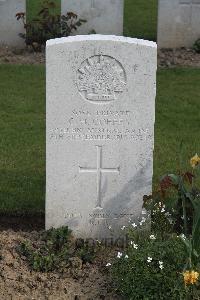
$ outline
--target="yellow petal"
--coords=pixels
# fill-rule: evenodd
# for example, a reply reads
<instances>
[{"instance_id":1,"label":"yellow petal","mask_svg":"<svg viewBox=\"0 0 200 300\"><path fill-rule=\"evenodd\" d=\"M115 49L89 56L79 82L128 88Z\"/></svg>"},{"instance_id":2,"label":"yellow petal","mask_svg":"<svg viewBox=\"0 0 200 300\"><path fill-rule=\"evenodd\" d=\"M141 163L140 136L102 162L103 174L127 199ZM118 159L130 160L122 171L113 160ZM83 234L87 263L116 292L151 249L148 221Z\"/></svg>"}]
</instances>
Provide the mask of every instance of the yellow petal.
<instances>
[{"instance_id":1,"label":"yellow petal","mask_svg":"<svg viewBox=\"0 0 200 300\"><path fill-rule=\"evenodd\" d=\"M196 152L195 156L194 156L190 159L190 163L193 169L194 168L200 163L200 158Z\"/></svg>"}]
</instances>

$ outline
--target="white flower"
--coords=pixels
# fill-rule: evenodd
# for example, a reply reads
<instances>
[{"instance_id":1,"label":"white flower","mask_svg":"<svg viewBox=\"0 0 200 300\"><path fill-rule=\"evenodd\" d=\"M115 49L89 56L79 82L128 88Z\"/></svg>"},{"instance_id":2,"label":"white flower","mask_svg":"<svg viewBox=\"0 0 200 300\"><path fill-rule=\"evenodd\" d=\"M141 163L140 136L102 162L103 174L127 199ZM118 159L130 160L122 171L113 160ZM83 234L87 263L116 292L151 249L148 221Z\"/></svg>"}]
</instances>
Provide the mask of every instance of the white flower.
<instances>
[{"instance_id":1,"label":"white flower","mask_svg":"<svg viewBox=\"0 0 200 300\"><path fill-rule=\"evenodd\" d=\"M107 267L111 266L111 263L107 263L106 266Z\"/></svg>"},{"instance_id":2,"label":"white flower","mask_svg":"<svg viewBox=\"0 0 200 300\"><path fill-rule=\"evenodd\" d=\"M150 257L148 257L147 262L150 263L152 262L152 258Z\"/></svg>"},{"instance_id":3,"label":"white flower","mask_svg":"<svg viewBox=\"0 0 200 300\"><path fill-rule=\"evenodd\" d=\"M138 249L138 245L136 244L133 245L134 249Z\"/></svg>"},{"instance_id":4,"label":"white flower","mask_svg":"<svg viewBox=\"0 0 200 300\"><path fill-rule=\"evenodd\" d=\"M135 229L137 226L134 222L132 225Z\"/></svg>"},{"instance_id":5,"label":"white flower","mask_svg":"<svg viewBox=\"0 0 200 300\"><path fill-rule=\"evenodd\" d=\"M118 252L117 257L117 258L121 258L123 254L120 252Z\"/></svg>"},{"instance_id":6,"label":"white flower","mask_svg":"<svg viewBox=\"0 0 200 300\"><path fill-rule=\"evenodd\" d=\"M108 229L111 230L112 228L112 226L108 226Z\"/></svg>"},{"instance_id":7,"label":"white flower","mask_svg":"<svg viewBox=\"0 0 200 300\"><path fill-rule=\"evenodd\" d=\"M153 240L157 239L156 238L155 235L150 235L150 239Z\"/></svg>"},{"instance_id":8,"label":"white flower","mask_svg":"<svg viewBox=\"0 0 200 300\"><path fill-rule=\"evenodd\" d=\"M142 225L144 225L142 224L146 222L146 218L142 217L142 219L139 224Z\"/></svg>"},{"instance_id":9,"label":"white flower","mask_svg":"<svg viewBox=\"0 0 200 300\"><path fill-rule=\"evenodd\" d=\"M126 227L127 226L123 226L122 225L121 230L124 230Z\"/></svg>"},{"instance_id":10,"label":"white flower","mask_svg":"<svg viewBox=\"0 0 200 300\"><path fill-rule=\"evenodd\" d=\"M162 261L159 261L159 268L162 270L164 268L163 263Z\"/></svg>"},{"instance_id":11,"label":"white flower","mask_svg":"<svg viewBox=\"0 0 200 300\"><path fill-rule=\"evenodd\" d=\"M171 216L172 215L168 212L165 213L166 218L167 216Z\"/></svg>"},{"instance_id":12,"label":"white flower","mask_svg":"<svg viewBox=\"0 0 200 300\"><path fill-rule=\"evenodd\" d=\"M128 259L128 255L125 255L125 259Z\"/></svg>"},{"instance_id":13,"label":"white flower","mask_svg":"<svg viewBox=\"0 0 200 300\"><path fill-rule=\"evenodd\" d=\"M130 243L133 247L134 249L138 249L138 245L133 242L135 241L131 241Z\"/></svg>"},{"instance_id":14,"label":"white flower","mask_svg":"<svg viewBox=\"0 0 200 300\"><path fill-rule=\"evenodd\" d=\"M165 212L165 208L164 207L161 209L161 213L164 213Z\"/></svg>"},{"instance_id":15,"label":"white flower","mask_svg":"<svg viewBox=\"0 0 200 300\"><path fill-rule=\"evenodd\" d=\"M184 241L186 238L187 237L183 234L181 234L180 236Z\"/></svg>"}]
</instances>

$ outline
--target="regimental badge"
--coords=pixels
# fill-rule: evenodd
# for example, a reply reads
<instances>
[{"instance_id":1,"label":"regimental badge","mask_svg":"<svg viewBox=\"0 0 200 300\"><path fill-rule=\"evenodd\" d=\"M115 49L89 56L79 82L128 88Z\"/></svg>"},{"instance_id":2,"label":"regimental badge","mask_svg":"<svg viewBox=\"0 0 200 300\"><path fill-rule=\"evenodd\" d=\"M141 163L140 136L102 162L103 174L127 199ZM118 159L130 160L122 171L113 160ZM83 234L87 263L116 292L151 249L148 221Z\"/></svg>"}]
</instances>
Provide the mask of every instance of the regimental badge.
<instances>
[{"instance_id":1,"label":"regimental badge","mask_svg":"<svg viewBox=\"0 0 200 300\"><path fill-rule=\"evenodd\" d=\"M104 103L116 100L123 91L126 85L126 74L124 69L120 62L114 58L106 55L96 55L84 60L77 72L77 83L78 89L81 95L84 99L94 103Z\"/></svg>"}]
</instances>

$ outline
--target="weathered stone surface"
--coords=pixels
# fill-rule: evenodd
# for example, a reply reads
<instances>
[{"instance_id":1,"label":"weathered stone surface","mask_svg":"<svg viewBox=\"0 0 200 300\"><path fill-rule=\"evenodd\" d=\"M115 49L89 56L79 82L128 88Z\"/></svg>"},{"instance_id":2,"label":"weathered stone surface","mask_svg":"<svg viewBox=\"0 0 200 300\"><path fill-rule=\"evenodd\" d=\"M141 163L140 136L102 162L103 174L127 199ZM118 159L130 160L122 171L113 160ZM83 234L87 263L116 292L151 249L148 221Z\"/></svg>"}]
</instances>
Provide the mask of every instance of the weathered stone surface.
<instances>
[{"instance_id":1,"label":"weathered stone surface","mask_svg":"<svg viewBox=\"0 0 200 300\"><path fill-rule=\"evenodd\" d=\"M18 21L17 21L16 17L15 17L17 13L22 12L26 12L26 0L0 0L0 44L3 44L11 46L22 47L25 45L24 41L19 35L20 33L24 33L24 30L22 22Z\"/></svg>"},{"instance_id":2,"label":"weathered stone surface","mask_svg":"<svg viewBox=\"0 0 200 300\"><path fill-rule=\"evenodd\" d=\"M93 31L99 34L106 34L123 35L123 24L124 4L124 0L65 0L61 0L61 10L62 14L67 14L65 13L71 11L75 13L81 18L87 20L87 23L83 24L74 34L88 34Z\"/></svg>"},{"instance_id":3,"label":"weathered stone surface","mask_svg":"<svg viewBox=\"0 0 200 300\"><path fill-rule=\"evenodd\" d=\"M158 26L158 44L159 48L170 48L189 47L193 46L194 42L200 37L200 0L159 0Z\"/></svg>"},{"instance_id":4,"label":"weathered stone surface","mask_svg":"<svg viewBox=\"0 0 200 300\"><path fill-rule=\"evenodd\" d=\"M131 221L135 220L141 213L143 195L151 193L153 165L154 119L156 84L156 44L152 42L122 37L95 35L89 36L80 36L51 40L47 42L47 171L46 208L46 228L68 225L79 237L104 238L118 236L121 227Z\"/></svg>"}]
</instances>

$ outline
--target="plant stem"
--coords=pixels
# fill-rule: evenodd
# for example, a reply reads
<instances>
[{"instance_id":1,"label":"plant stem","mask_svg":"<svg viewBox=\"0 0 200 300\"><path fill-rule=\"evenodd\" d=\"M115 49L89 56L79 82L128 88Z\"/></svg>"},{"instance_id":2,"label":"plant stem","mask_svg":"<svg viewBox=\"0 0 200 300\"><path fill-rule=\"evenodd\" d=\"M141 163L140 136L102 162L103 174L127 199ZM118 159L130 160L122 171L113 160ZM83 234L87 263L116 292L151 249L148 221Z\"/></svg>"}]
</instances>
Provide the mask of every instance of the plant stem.
<instances>
[{"instance_id":1,"label":"plant stem","mask_svg":"<svg viewBox=\"0 0 200 300\"><path fill-rule=\"evenodd\" d=\"M187 218L186 207L185 202L185 198L182 194L182 202L183 212L184 226L184 233L186 237L188 232L187 227Z\"/></svg>"}]
</instances>

